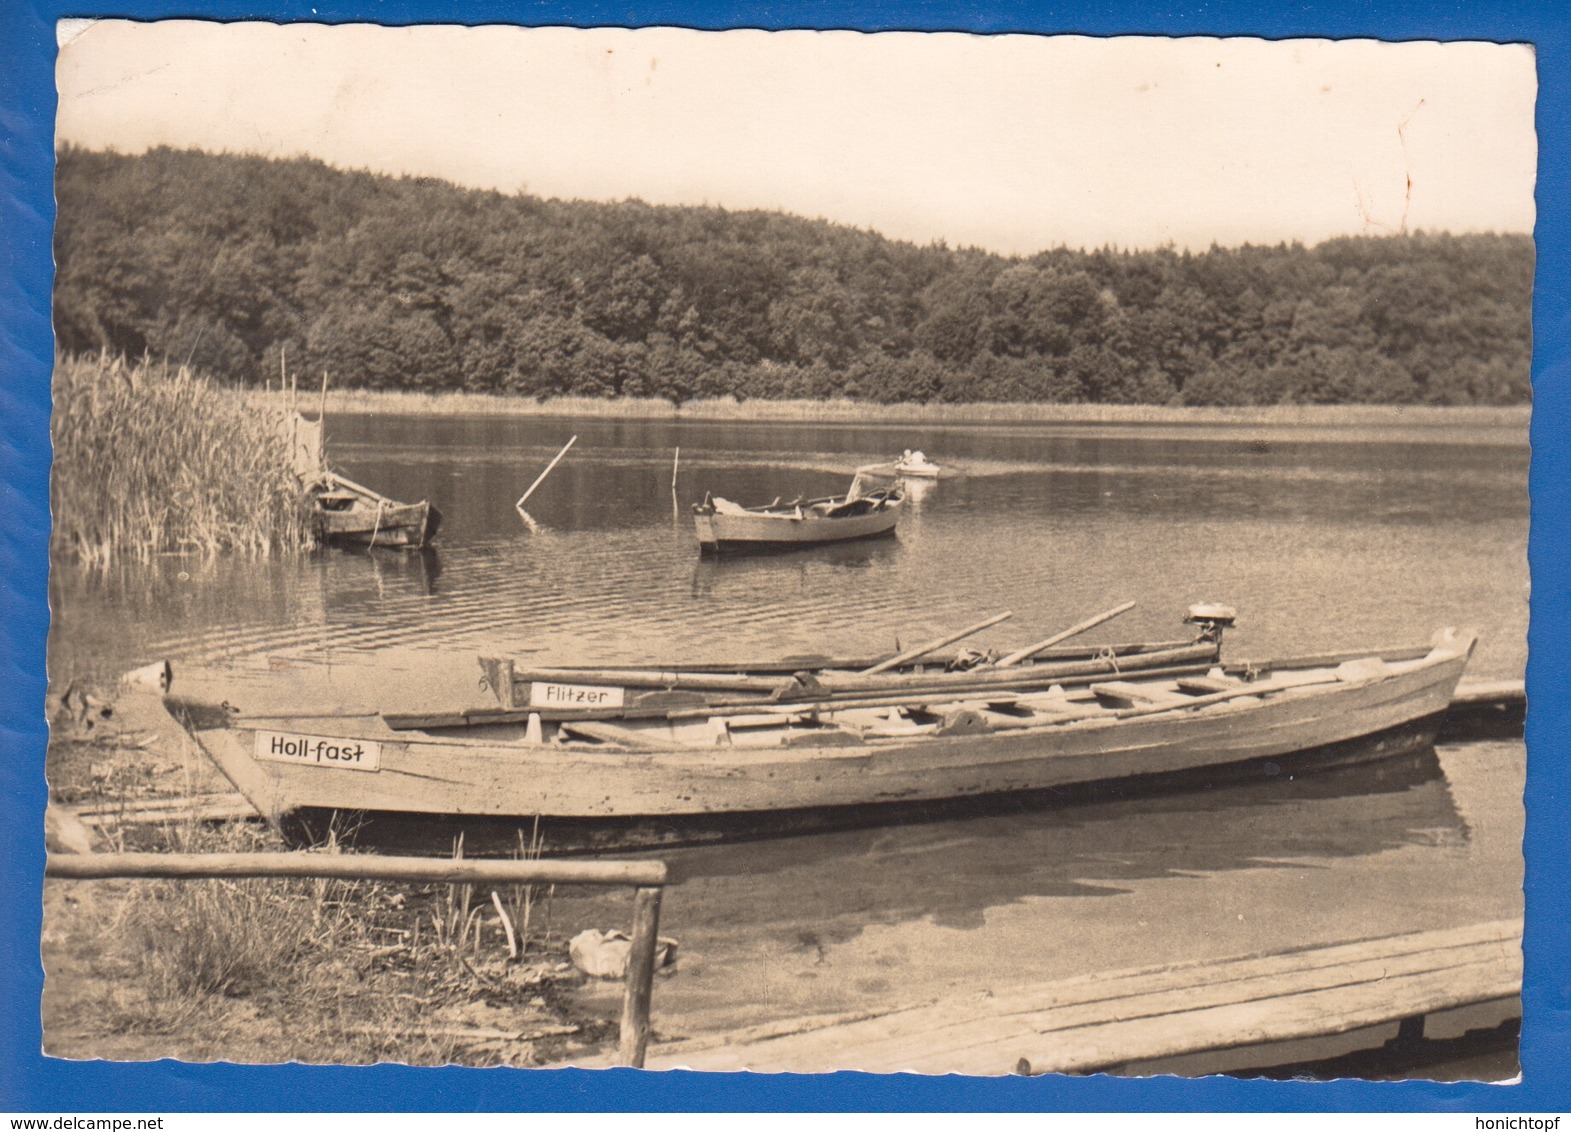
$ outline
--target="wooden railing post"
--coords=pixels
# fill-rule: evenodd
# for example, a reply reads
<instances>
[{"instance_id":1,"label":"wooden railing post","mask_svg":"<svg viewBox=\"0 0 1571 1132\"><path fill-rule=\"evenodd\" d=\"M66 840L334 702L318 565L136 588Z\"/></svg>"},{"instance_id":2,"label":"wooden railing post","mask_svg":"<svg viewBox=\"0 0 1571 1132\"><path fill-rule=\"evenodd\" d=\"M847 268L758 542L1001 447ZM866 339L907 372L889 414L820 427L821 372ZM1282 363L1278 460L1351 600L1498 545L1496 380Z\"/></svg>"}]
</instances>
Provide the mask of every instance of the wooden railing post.
<instances>
[{"instance_id":1,"label":"wooden railing post","mask_svg":"<svg viewBox=\"0 0 1571 1132\"><path fill-rule=\"evenodd\" d=\"M643 1067L650 1030L650 1015L652 988L658 942L658 928L662 889L658 887L638 887L635 894L633 932L626 976L617 1061L619 1065L637 1068Z\"/></svg>"},{"instance_id":2,"label":"wooden railing post","mask_svg":"<svg viewBox=\"0 0 1571 1132\"><path fill-rule=\"evenodd\" d=\"M455 858L382 857L356 854L284 853L184 854L138 853L100 854L50 851L44 876L65 879L132 877L182 879L252 877L293 877L459 884L580 884L635 887L633 928L626 975L617 1058L618 1065L642 1068L649 1037L652 988L657 951L660 902L669 874L663 861L490 860Z\"/></svg>"}]
</instances>

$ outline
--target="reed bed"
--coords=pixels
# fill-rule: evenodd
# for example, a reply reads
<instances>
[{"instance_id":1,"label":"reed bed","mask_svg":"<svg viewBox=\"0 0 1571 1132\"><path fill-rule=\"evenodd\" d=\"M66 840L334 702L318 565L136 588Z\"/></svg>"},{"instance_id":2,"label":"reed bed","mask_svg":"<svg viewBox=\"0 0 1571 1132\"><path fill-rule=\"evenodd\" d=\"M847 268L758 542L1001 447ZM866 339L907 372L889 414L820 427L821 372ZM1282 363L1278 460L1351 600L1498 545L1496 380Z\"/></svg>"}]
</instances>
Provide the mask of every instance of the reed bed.
<instances>
[{"instance_id":1,"label":"reed bed","mask_svg":"<svg viewBox=\"0 0 1571 1132\"><path fill-rule=\"evenodd\" d=\"M56 358L53 388L52 550L58 555L101 566L127 555L145 559L161 554L239 552L263 555L306 547L311 541L309 515L292 465L289 420L278 405L260 406L191 374L187 368L101 356Z\"/></svg>"}]
</instances>

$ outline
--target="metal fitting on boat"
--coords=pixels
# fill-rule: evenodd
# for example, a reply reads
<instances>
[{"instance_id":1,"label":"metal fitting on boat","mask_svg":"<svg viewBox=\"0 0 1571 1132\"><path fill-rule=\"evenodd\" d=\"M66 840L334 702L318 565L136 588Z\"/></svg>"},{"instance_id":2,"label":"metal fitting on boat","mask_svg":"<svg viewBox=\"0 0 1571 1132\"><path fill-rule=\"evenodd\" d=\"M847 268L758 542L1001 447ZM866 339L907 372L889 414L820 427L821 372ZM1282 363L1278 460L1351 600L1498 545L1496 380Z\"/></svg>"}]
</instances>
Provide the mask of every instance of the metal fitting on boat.
<instances>
[{"instance_id":1,"label":"metal fitting on boat","mask_svg":"<svg viewBox=\"0 0 1571 1132\"><path fill-rule=\"evenodd\" d=\"M1183 623L1199 625L1199 640L1209 642L1220 643L1224 629L1234 627L1237 617L1236 610L1229 606L1217 603L1197 603L1189 608Z\"/></svg>"}]
</instances>

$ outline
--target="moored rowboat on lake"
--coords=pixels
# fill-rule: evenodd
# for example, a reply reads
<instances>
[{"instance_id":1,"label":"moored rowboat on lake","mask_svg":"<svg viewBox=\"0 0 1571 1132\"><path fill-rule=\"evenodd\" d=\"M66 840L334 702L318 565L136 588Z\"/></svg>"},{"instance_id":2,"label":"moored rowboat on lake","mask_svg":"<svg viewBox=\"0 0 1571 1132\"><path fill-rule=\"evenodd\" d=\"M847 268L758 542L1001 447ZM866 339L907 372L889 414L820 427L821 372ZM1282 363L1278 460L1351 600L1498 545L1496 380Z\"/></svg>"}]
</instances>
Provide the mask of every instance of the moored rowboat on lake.
<instances>
[{"instance_id":1,"label":"moored rowboat on lake","mask_svg":"<svg viewBox=\"0 0 1571 1132\"><path fill-rule=\"evenodd\" d=\"M853 689L804 697L644 706L639 712L601 702L580 713L459 714L396 727L380 714L321 716L260 715L169 698L165 701L215 763L264 815L281 822L350 813L367 830L382 821L482 822L526 831L539 818L550 850L672 843L810 828L817 815L834 824L863 824L926 815L959 800L1050 797L1075 786L1119 781L1140 788L1276 774L1285 767L1348 764L1418 750L1432 742L1474 644L1473 635L1443 629L1418 656L1292 661L1234 667L1214 664L1189 674L1116 673L1105 679L1067 677L1044 686ZM628 695L625 685L578 685ZM697 692L737 696L731 688Z\"/></svg>"},{"instance_id":2,"label":"moored rowboat on lake","mask_svg":"<svg viewBox=\"0 0 1571 1132\"><path fill-rule=\"evenodd\" d=\"M681 708L727 710L751 704L890 699L898 706L918 697L943 699L988 692L1047 688L1055 684L1074 686L1121 675L1166 676L1202 673L1219 661L1218 642L1203 640L1154 645L1138 644L1057 650L1013 667L998 667L986 662L958 668L955 659L941 657L880 672L867 672L862 661L778 668L761 663L728 670L717 666L561 668L526 667L505 659L482 658L483 682L498 696L498 711L474 710L465 716L471 722L519 719L538 713L544 721L585 717L628 718L658 714ZM392 716L392 726L403 728L443 717Z\"/></svg>"},{"instance_id":3,"label":"moored rowboat on lake","mask_svg":"<svg viewBox=\"0 0 1571 1132\"><path fill-rule=\"evenodd\" d=\"M313 507L312 521L315 534L321 541L364 546L418 549L427 546L434 537L441 522L441 513L427 501L410 504L400 503L332 472L324 472L306 491Z\"/></svg>"},{"instance_id":4,"label":"moored rowboat on lake","mask_svg":"<svg viewBox=\"0 0 1571 1132\"><path fill-rule=\"evenodd\" d=\"M294 465L310 507L313 534L319 542L356 546L422 549L435 537L442 518L440 512L427 501L409 504L396 501L331 470L326 464L322 416L313 422L294 412L287 417Z\"/></svg>"},{"instance_id":5,"label":"moored rowboat on lake","mask_svg":"<svg viewBox=\"0 0 1571 1132\"><path fill-rule=\"evenodd\" d=\"M777 500L765 506L747 507L707 493L704 500L692 508L701 551L711 553L732 550L793 548L891 535L895 531L904 497L893 484L864 490L863 476L859 474L845 495L785 502Z\"/></svg>"}]
</instances>

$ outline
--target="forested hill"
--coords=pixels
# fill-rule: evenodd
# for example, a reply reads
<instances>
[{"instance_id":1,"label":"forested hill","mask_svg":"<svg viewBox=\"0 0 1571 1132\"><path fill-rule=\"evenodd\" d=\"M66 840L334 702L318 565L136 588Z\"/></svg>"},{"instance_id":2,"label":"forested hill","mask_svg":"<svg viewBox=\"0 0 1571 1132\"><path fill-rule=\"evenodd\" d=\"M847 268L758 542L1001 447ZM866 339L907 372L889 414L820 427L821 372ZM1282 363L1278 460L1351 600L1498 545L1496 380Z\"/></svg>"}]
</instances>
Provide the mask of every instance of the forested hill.
<instances>
[{"instance_id":1,"label":"forested hill","mask_svg":"<svg viewBox=\"0 0 1571 1132\"><path fill-rule=\"evenodd\" d=\"M162 149L138 157L67 149L59 154L56 321L61 349L169 358L235 383L257 384L278 373L280 352L306 385L328 370L336 387L616 396L865 399L879 401L1064 401L1213 404L1393 402L1514 404L1528 400L1533 249L1529 236L1427 235L1337 239L1318 245L1213 249L1204 253L1051 250L1026 258L893 241L869 232L778 213L547 200L334 169L314 160L275 160Z\"/></svg>"}]
</instances>

